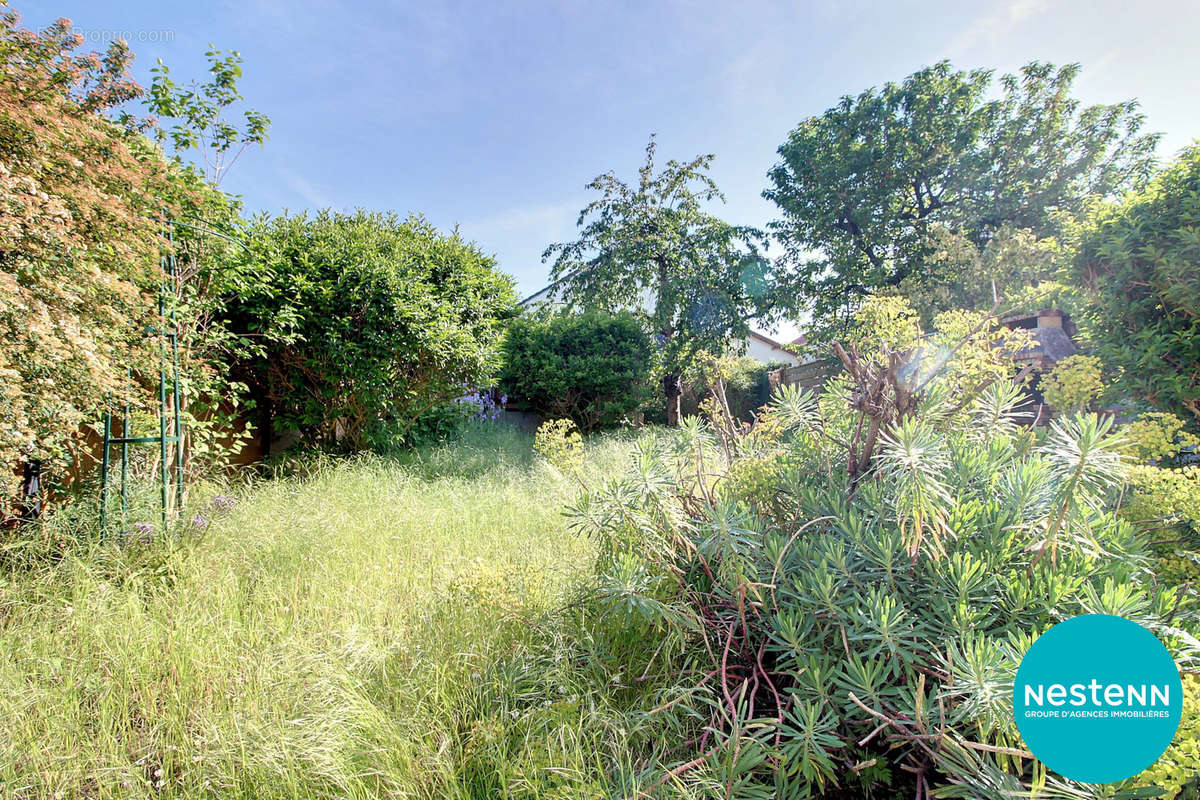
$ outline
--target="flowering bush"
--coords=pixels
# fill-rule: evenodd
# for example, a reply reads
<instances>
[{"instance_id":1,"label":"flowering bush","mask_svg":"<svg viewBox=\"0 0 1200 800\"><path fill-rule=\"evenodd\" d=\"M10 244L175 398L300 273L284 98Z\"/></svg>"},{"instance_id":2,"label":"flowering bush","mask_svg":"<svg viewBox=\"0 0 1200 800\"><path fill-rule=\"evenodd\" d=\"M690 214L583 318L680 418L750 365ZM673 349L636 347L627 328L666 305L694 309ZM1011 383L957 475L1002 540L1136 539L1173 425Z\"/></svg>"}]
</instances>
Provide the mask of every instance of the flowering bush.
<instances>
[{"instance_id":1,"label":"flowering bush","mask_svg":"<svg viewBox=\"0 0 1200 800\"><path fill-rule=\"evenodd\" d=\"M507 402L507 394L498 395L491 389L476 389L456 398L454 402L468 418L478 421L494 421L498 419Z\"/></svg>"},{"instance_id":2,"label":"flowering bush","mask_svg":"<svg viewBox=\"0 0 1200 800\"><path fill-rule=\"evenodd\" d=\"M158 344L142 335L145 327L156 325L151 294L162 278L159 261L161 202L166 192L168 165L143 138L105 115L140 91L129 75L130 53L122 42L113 42L104 54L79 52L83 39L64 18L37 33L21 29L17 13L0 7L0 471L10 476L15 460L31 457L58 459L58 465L76 456L83 442L82 425L96 420L105 395L129 396L136 405L151 402L146 388L126 379L126 366L138 371L153 364Z\"/></svg>"},{"instance_id":3,"label":"flowering bush","mask_svg":"<svg viewBox=\"0 0 1200 800\"><path fill-rule=\"evenodd\" d=\"M534 451L557 469L568 471L576 470L583 459L583 443L582 436L573 422L567 419L558 419L545 422L535 432Z\"/></svg>"},{"instance_id":4,"label":"flowering bush","mask_svg":"<svg viewBox=\"0 0 1200 800\"><path fill-rule=\"evenodd\" d=\"M1183 677L1184 696L1181 723L1172 744L1163 756L1159 759L1139 777L1139 784L1162 789L1164 798L1194 798L1200 791L1200 676L1189 674ZM1186 786L1191 789L1191 794L1182 794Z\"/></svg>"},{"instance_id":5,"label":"flowering bush","mask_svg":"<svg viewBox=\"0 0 1200 800\"><path fill-rule=\"evenodd\" d=\"M229 367L255 347L253 338L235 336L221 324L216 309L256 280L256 274L228 267L223 256L227 242L197 228L195 219L225 230L237 226L239 203L207 182L194 168L167 158L143 135L154 123L118 110L144 93L128 74L132 56L123 41L114 41L104 53L82 52L83 37L64 19L36 32L21 29L18 14L0 7L0 463L7 469L20 457L46 460L49 489L58 489L69 476L63 468L90 450L86 430L96 425L106 403L130 403L134 412L156 412L160 352L158 298L164 286L176 293L165 298L178 327L185 461L190 469L219 463L248 436L227 424L239 411L245 394ZM175 257L176 281L168 281L159 258L170 251ZM224 94L235 93L236 73L222 75ZM167 217L175 221L171 240L166 239Z\"/></svg>"},{"instance_id":6,"label":"flowering bush","mask_svg":"<svg viewBox=\"0 0 1200 800\"><path fill-rule=\"evenodd\" d=\"M1200 446L1200 438L1185 430L1183 421L1173 414L1162 412L1147 412L1122 428L1122 435L1127 440L1126 449L1134 459L1147 462L1159 462L1172 459L1182 450Z\"/></svg>"}]
</instances>

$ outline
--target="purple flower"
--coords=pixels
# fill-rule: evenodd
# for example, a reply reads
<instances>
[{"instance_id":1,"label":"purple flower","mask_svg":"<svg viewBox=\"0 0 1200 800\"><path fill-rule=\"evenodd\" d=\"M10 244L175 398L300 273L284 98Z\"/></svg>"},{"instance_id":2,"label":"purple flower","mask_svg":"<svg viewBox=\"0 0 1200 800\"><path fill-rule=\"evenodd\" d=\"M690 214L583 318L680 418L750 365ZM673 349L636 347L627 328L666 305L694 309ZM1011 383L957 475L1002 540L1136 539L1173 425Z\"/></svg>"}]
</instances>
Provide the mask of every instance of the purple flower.
<instances>
[{"instance_id":1,"label":"purple flower","mask_svg":"<svg viewBox=\"0 0 1200 800\"><path fill-rule=\"evenodd\" d=\"M197 514L191 518L190 523L191 527L197 532L205 530L208 526L210 522L208 518L200 514Z\"/></svg>"},{"instance_id":2,"label":"purple flower","mask_svg":"<svg viewBox=\"0 0 1200 800\"><path fill-rule=\"evenodd\" d=\"M134 530L125 534L128 536L136 535L139 541L143 543L149 543L153 541L155 531L155 527L152 523L144 522L138 522L134 524Z\"/></svg>"},{"instance_id":3,"label":"purple flower","mask_svg":"<svg viewBox=\"0 0 1200 800\"><path fill-rule=\"evenodd\" d=\"M477 389L466 393L455 399L456 403L461 406L467 406L467 412L473 418L480 421L493 421L498 419L503 405L507 400L507 395L498 399L493 390Z\"/></svg>"},{"instance_id":4,"label":"purple flower","mask_svg":"<svg viewBox=\"0 0 1200 800\"><path fill-rule=\"evenodd\" d=\"M224 495L216 495L211 499L209 504L215 513L223 513L227 512L232 508L236 501L232 497Z\"/></svg>"}]
</instances>

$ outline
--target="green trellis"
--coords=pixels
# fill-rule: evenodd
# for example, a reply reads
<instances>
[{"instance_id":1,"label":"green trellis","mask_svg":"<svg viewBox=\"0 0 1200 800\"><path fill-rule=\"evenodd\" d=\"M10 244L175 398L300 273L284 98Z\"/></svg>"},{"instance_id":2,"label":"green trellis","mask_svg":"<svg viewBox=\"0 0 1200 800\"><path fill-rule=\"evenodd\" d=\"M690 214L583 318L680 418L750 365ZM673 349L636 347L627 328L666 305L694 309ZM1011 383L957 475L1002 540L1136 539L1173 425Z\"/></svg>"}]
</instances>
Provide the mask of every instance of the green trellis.
<instances>
[{"instance_id":1,"label":"green trellis","mask_svg":"<svg viewBox=\"0 0 1200 800\"><path fill-rule=\"evenodd\" d=\"M181 228L222 239L237 245L250 255L251 251L244 242L227 233L209 227L212 223L197 217L184 217L205 224L199 227L164 215L167 247L160 258L164 279L158 290L158 308L161 327L147 329L145 333L159 338L158 401L158 435L137 436L132 428L131 407L127 399L120 405L121 415L120 435L114 435L114 406L106 403L103 419L103 449L101 461L100 502L101 536L107 533L110 487L110 476L113 448L119 446L120 472L120 509L123 516L128 509L129 457L130 445L158 445L160 460L160 523L164 535L168 533L171 514L182 511L184 498L184 449L185 433L181 408L181 391L179 371L179 330L173 298L177 295L179 277L175 251L175 229ZM169 445L174 445L174 459L169 459ZM127 377L132 378L132 370L127 370Z\"/></svg>"},{"instance_id":2,"label":"green trellis","mask_svg":"<svg viewBox=\"0 0 1200 800\"><path fill-rule=\"evenodd\" d=\"M130 403L127 397L121 405L120 435L114 435L114 408L106 404L103 420L103 448L101 460L100 513L102 536L107 533L110 487L110 474L113 448L119 446L120 473L119 494L122 518L128 509L129 459L131 445L158 445L160 458L160 522L164 536L167 532L172 509L177 514L183 505L184 491L183 449L184 433L181 411L178 347L178 323L173 303L168 303L168 295L174 296L178 286L177 265L174 249L174 221L168 219L166 225L167 249L161 257L161 264L165 278L158 290L159 327L148 329L146 335L157 335L159 342L158 397L158 435L136 435L133 429ZM174 459L169 460L169 445L174 445Z\"/></svg>"}]
</instances>

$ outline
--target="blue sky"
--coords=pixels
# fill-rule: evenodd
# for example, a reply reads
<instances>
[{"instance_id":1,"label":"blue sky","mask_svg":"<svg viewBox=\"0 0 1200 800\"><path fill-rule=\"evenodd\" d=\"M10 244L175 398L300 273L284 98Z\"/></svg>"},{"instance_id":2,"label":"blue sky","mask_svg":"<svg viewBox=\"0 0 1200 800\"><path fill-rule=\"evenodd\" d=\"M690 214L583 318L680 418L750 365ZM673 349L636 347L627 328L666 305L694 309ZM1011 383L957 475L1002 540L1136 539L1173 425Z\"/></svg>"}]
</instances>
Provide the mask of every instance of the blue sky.
<instances>
[{"instance_id":1,"label":"blue sky","mask_svg":"<svg viewBox=\"0 0 1200 800\"><path fill-rule=\"evenodd\" d=\"M200 77L207 45L240 50L245 58L244 96L273 119L270 141L235 164L222 187L242 195L249 210L361 207L423 213L441 227L456 224L517 279L522 294L539 289L548 273L539 256L548 243L571 237L589 178L610 168L632 176L649 133L656 132L662 158L716 153L713 175L729 199L720 213L735 222L765 226L774 207L760 197L775 150L795 123L832 105L839 96L902 77L923 65L948 57L958 66L1011 70L1032 59L1083 64L1076 92L1086 103L1140 98L1150 128L1167 134L1159 152L1167 157L1200 135L1200 2L1056 2L1052 0L885 2L585 2L410 2L307 0L210 0L186 3L151 0L11 0L30 28L66 15L95 42L123 31L137 55L135 75L145 83L157 57L169 64L176 78Z\"/></svg>"}]
</instances>

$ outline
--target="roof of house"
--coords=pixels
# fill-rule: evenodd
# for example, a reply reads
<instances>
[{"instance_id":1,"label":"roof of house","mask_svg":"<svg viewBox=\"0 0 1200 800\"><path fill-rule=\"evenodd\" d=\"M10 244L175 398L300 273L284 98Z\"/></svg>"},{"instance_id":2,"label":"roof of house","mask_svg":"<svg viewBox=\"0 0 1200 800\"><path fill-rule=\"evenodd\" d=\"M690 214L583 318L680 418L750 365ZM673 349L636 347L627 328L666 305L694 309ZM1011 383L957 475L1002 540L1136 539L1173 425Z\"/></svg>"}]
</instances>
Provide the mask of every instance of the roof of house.
<instances>
[{"instance_id":1,"label":"roof of house","mask_svg":"<svg viewBox=\"0 0 1200 800\"><path fill-rule=\"evenodd\" d=\"M786 346L771 338L755 331L750 331L749 336L758 340L776 349L787 352Z\"/></svg>"},{"instance_id":2,"label":"roof of house","mask_svg":"<svg viewBox=\"0 0 1200 800\"><path fill-rule=\"evenodd\" d=\"M1045 309L1037 313L1006 318L1002 322L1010 328L1030 330L1034 343L1032 347L1025 349L1014 354L1015 358L1022 361L1044 359L1054 363L1077 353L1078 349L1072 338L1075 327L1069 316L1055 309Z\"/></svg>"},{"instance_id":3,"label":"roof of house","mask_svg":"<svg viewBox=\"0 0 1200 800\"><path fill-rule=\"evenodd\" d=\"M1037 357L1044 357L1056 363L1078 352L1077 347L1063 328L1040 328L1032 331L1032 336L1035 342L1035 346L1015 353L1017 359Z\"/></svg>"}]
</instances>

